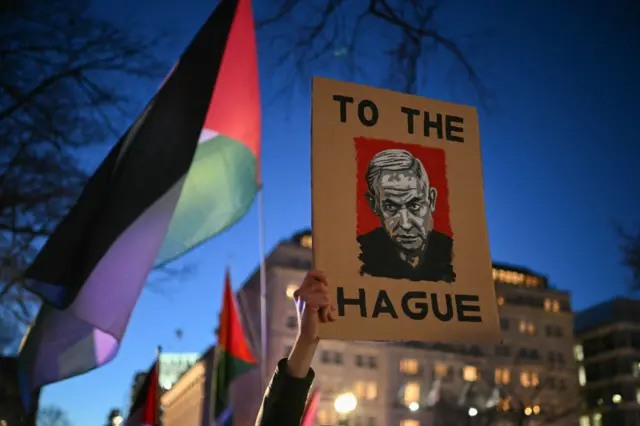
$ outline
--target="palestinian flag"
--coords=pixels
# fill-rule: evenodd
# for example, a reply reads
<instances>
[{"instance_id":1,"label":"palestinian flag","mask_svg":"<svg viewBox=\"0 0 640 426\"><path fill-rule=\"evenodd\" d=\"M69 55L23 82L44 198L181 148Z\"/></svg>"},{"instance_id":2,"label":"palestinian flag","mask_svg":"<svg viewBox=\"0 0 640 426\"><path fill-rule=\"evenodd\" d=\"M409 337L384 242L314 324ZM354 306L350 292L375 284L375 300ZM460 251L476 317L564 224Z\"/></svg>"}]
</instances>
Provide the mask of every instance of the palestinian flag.
<instances>
[{"instance_id":1,"label":"palestinian flag","mask_svg":"<svg viewBox=\"0 0 640 426\"><path fill-rule=\"evenodd\" d=\"M159 415L160 407L159 403L160 397L158 377L158 362L156 362L147 375L144 384L137 394L134 402L130 410L125 426L159 426Z\"/></svg>"},{"instance_id":2,"label":"palestinian flag","mask_svg":"<svg viewBox=\"0 0 640 426\"><path fill-rule=\"evenodd\" d=\"M256 45L250 0L222 0L197 34L148 106L91 177L78 201L45 244L26 274L29 289L41 296L45 304L21 348L22 384L32 389L89 371L113 359L127 327L130 316L151 269L174 259L235 223L247 212L259 187L260 109Z\"/></svg>"},{"instance_id":3,"label":"palestinian flag","mask_svg":"<svg viewBox=\"0 0 640 426\"><path fill-rule=\"evenodd\" d=\"M315 387L308 399L302 419L301 426L315 426L317 416L320 397L320 391L318 387Z\"/></svg>"},{"instance_id":4,"label":"palestinian flag","mask_svg":"<svg viewBox=\"0 0 640 426\"><path fill-rule=\"evenodd\" d=\"M216 345L216 354L214 360L215 365L213 371L210 408L212 409L211 417L212 423L218 426L233 426L230 396L230 389L235 379L257 366L257 362L251 352L240 321L233 292L231 286L230 274L227 269L222 310L218 332L218 341Z\"/></svg>"}]
</instances>

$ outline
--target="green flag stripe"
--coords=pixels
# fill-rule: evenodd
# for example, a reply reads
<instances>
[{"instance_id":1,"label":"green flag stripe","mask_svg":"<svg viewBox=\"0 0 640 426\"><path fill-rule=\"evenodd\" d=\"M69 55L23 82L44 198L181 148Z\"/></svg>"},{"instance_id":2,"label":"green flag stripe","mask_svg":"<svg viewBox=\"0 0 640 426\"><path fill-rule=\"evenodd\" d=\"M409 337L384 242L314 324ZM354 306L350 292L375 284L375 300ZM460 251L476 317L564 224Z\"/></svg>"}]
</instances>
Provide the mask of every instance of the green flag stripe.
<instances>
[{"instance_id":1,"label":"green flag stripe","mask_svg":"<svg viewBox=\"0 0 640 426\"><path fill-rule=\"evenodd\" d=\"M234 224L248 211L258 190L257 173L257 159L245 145L222 135L218 135L210 140L200 143L196 151L192 165L188 173L180 198L158 256L156 266L161 265L181 255Z\"/></svg>"},{"instance_id":2,"label":"green flag stripe","mask_svg":"<svg viewBox=\"0 0 640 426\"><path fill-rule=\"evenodd\" d=\"M216 367L214 381L213 381L215 400L213 404L214 410L213 417L218 418L229 405L229 393L232 382L237 378L248 371L256 367L256 365L248 363L232 356L221 347L217 354L218 358Z\"/></svg>"}]
</instances>

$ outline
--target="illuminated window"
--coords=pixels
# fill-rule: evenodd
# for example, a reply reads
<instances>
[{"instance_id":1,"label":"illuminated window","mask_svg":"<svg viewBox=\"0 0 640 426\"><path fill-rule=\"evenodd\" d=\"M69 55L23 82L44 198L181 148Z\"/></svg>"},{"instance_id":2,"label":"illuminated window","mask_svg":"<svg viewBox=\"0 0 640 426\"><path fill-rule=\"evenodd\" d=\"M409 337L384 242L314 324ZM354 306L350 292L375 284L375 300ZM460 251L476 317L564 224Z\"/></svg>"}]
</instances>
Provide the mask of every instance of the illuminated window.
<instances>
[{"instance_id":1,"label":"illuminated window","mask_svg":"<svg viewBox=\"0 0 640 426\"><path fill-rule=\"evenodd\" d=\"M497 405L497 410L500 411L505 412L509 411L511 407L510 403L510 399L508 397L506 398L501 398Z\"/></svg>"},{"instance_id":2,"label":"illuminated window","mask_svg":"<svg viewBox=\"0 0 640 426\"><path fill-rule=\"evenodd\" d=\"M310 235L303 235L300 240L300 245L305 248L312 248L312 236Z\"/></svg>"},{"instance_id":3,"label":"illuminated window","mask_svg":"<svg viewBox=\"0 0 640 426\"><path fill-rule=\"evenodd\" d=\"M534 335L535 333L535 326L533 322L524 320L519 321L519 329L520 333L525 334Z\"/></svg>"},{"instance_id":4,"label":"illuminated window","mask_svg":"<svg viewBox=\"0 0 640 426\"><path fill-rule=\"evenodd\" d=\"M583 415L582 417L581 415L579 422L579 426L591 426L589 416L585 415Z\"/></svg>"},{"instance_id":5,"label":"illuminated window","mask_svg":"<svg viewBox=\"0 0 640 426\"><path fill-rule=\"evenodd\" d=\"M530 321L527 325L527 330L528 334L533 335L535 334L535 327L533 323L531 322Z\"/></svg>"},{"instance_id":6,"label":"illuminated window","mask_svg":"<svg viewBox=\"0 0 640 426\"><path fill-rule=\"evenodd\" d=\"M534 372L521 371L520 376L520 382L523 387L535 387L539 385L539 378L538 373Z\"/></svg>"},{"instance_id":7,"label":"illuminated window","mask_svg":"<svg viewBox=\"0 0 640 426\"><path fill-rule=\"evenodd\" d=\"M329 411L324 409L322 409L318 411L317 416L317 420L320 425L326 425L333 424L333 419L332 419Z\"/></svg>"},{"instance_id":8,"label":"illuminated window","mask_svg":"<svg viewBox=\"0 0 640 426\"><path fill-rule=\"evenodd\" d=\"M298 286L299 285L293 284L288 284L286 288L286 294L289 299L293 299L295 291L297 290Z\"/></svg>"},{"instance_id":9,"label":"illuminated window","mask_svg":"<svg viewBox=\"0 0 640 426\"><path fill-rule=\"evenodd\" d=\"M550 299L548 298L547 297L544 301L544 307L545 311L551 311L552 307L552 303Z\"/></svg>"},{"instance_id":10,"label":"illuminated window","mask_svg":"<svg viewBox=\"0 0 640 426\"><path fill-rule=\"evenodd\" d=\"M584 354L582 345L579 344L574 346L574 357L576 361L583 361L584 357Z\"/></svg>"},{"instance_id":11,"label":"illuminated window","mask_svg":"<svg viewBox=\"0 0 640 426\"><path fill-rule=\"evenodd\" d=\"M492 269L492 276L494 281L497 281L499 276L499 271L496 269Z\"/></svg>"},{"instance_id":12,"label":"illuminated window","mask_svg":"<svg viewBox=\"0 0 640 426\"><path fill-rule=\"evenodd\" d=\"M637 404L640 404L640 388L637 388L636 391L636 400Z\"/></svg>"},{"instance_id":13,"label":"illuminated window","mask_svg":"<svg viewBox=\"0 0 640 426\"><path fill-rule=\"evenodd\" d=\"M496 368L495 371L495 383L498 384L508 384L510 381L510 371L506 368Z\"/></svg>"},{"instance_id":14,"label":"illuminated window","mask_svg":"<svg viewBox=\"0 0 640 426\"><path fill-rule=\"evenodd\" d=\"M525 333L527 329L527 322L525 320L521 320L519 324L519 329L520 333Z\"/></svg>"},{"instance_id":15,"label":"illuminated window","mask_svg":"<svg viewBox=\"0 0 640 426\"><path fill-rule=\"evenodd\" d=\"M560 306L559 301L555 300L552 303L552 311L556 313L560 311Z\"/></svg>"},{"instance_id":16,"label":"illuminated window","mask_svg":"<svg viewBox=\"0 0 640 426\"><path fill-rule=\"evenodd\" d=\"M602 415L601 413L597 413L593 415L593 426L602 426Z\"/></svg>"},{"instance_id":17,"label":"illuminated window","mask_svg":"<svg viewBox=\"0 0 640 426\"><path fill-rule=\"evenodd\" d=\"M463 380L467 382L473 382L477 380L478 376L477 368L473 366L465 366L463 369Z\"/></svg>"},{"instance_id":18,"label":"illuminated window","mask_svg":"<svg viewBox=\"0 0 640 426\"><path fill-rule=\"evenodd\" d=\"M618 404L622 402L622 396L619 394L614 394L612 397L612 401L614 404Z\"/></svg>"},{"instance_id":19,"label":"illuminated window","mask_svg":"<svg viewBox=\"0 0 640 426\"><path fill-rule=\"evenodd\" d=\"M414 375L418 373L418 361L415 359L402 359L401 361L400 359L400 364L399 368L401 373L410 375Z\"/></svg>"},{"instance_id":20,"label":"illuminated window","mask_svg":"<svg viewBox=\"0 0 640 426\"><path fill-rule=\"evenodd\" d=\"M504 305L505 301L504 297L501 296L497 298L497 302L498 306L500 306Z\"/></svg>"},{"instance_id":21,"label":"illuminated window","mask_svg":"<svg viewBox=\"0 0 640 426\"><path fill-rule=\"evenodd\" d=\"M375 400L377 397L377 383L373 382L368 382L366 386L366 390L365 399L370 400Z\"/></svg>"},{"instance_id":22,"label":"illuminated window","mask_svg":"<svg viewBox=\"0 0 640 426\"><path fill-rule=\"evenodd\" d=\"M412 419L404 419L406 420L401 420L400 425L401 426L420 426L420 422L418 420Z\"/></svg>"},{"instance_id":23,"label":"illuminated window","mask_svg":"<svg viewBox=\"0 0 640 426\"><path fill-rule=\"evenodd\" d=\"M539 405L534 405L532 408L532 410L534 415L538 415L540 413L541 409Z\"/></svg>"},{"instance_id":24,"label":"illuminated window","mask_svg":"<svg viewBox=\"0 0 640 426\"><path fill-rule=\"evenodd\" d=\"M578 374L579 384L583 387L586 383L587 382L585 369L584 366L580 366L578 370Z\"/></svg>"},{"instance_id":25,"label":"illuminated window","mask_svg":"<svg viewBox=\"0 0 640 426\"><path fill-rule=\"evenodd\" d=\"M449 373L449 367L447 364L441 363L436 363L434 367L434 373L436 377L444 377L448 375Z\"/></svg>"},{"instance_id":26,"label":"illuminated window","mask_svg":"<svg viewBox=\"0 0 640 426\"><path fill-rule=\"evenodd\" d=\"M418 403L420 400L420 385L415 382L410 382L405 385L403 396L403 400L404 404L408 406L412 403Z\"/></svg>"},{"instance_id":27,"label":"illuminated window","mask_svg":"<svg viewBox=\"0 0 640 426\"><path fill-rule=\"evenodd\" d=\"M532 287L536 287L538 286L540 282L539 278L532 276L528 275L527 277L526 275L525 282L526 286Z\"/></svg>"},{"instance_id":28,"label":"illuminated window","mask_svg":"<svg viewBox=\"0 0 640 426\"><path fill-rule=\"evenodd\" d=\"M354 385L354 392L357 398L367 400L375 400L377 397L377 385L375 382L371 382L357 381Z\"/></svg>"}]
</instances>

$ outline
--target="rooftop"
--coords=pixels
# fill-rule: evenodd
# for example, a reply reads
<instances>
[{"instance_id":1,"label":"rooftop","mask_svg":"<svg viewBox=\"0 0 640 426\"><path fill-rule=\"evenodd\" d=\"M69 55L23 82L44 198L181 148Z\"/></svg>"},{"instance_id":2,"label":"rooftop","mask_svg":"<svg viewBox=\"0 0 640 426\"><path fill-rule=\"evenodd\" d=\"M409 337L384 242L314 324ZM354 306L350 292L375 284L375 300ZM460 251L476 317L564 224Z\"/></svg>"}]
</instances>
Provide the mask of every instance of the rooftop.
<instances>
[{"instance_id":1,"label":"rooftop","mask_svg":"<svg viewBox=\"0 0 640 426\"><path fill-rule=\"evenodd\" d=\"M640 315L637 314L640 312L640 300L629 298L618 297L614 299L604 302L577 313L574 319L574 331L576 335L601 327L612 324L623 322L640 324Z\"/></svg>"}]
</instances>

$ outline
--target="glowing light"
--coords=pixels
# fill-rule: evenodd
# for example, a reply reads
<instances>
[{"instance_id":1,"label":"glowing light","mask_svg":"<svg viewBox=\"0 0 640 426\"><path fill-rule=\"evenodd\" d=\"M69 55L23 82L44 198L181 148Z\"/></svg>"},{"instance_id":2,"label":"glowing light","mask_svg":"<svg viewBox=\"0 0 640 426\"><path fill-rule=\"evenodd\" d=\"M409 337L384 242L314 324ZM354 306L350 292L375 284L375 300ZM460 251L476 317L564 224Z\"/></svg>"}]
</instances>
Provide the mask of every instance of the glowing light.
<instances>
[{"instance_id":1,"label":"glowing light","mask_svg":"<svg viewBox=\"0 0 640 426\"><path fill-rule=\"evenodd\" d=\"M345 393L338 396L335 400L334 405L336 412L343 414L347 414L353 411L357 406L357 400L354 394L349 392L350 393Z\"/></svg>"}]
</instances>

